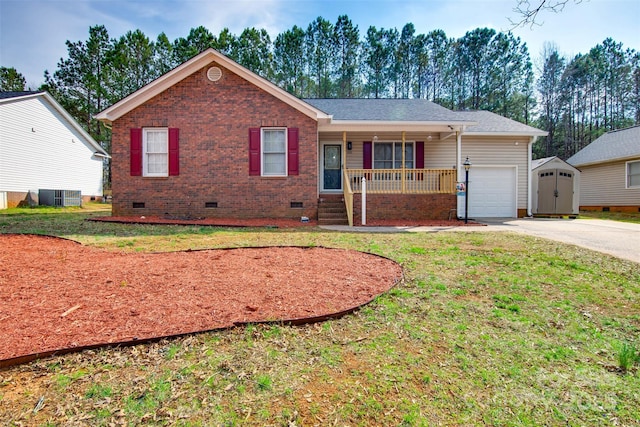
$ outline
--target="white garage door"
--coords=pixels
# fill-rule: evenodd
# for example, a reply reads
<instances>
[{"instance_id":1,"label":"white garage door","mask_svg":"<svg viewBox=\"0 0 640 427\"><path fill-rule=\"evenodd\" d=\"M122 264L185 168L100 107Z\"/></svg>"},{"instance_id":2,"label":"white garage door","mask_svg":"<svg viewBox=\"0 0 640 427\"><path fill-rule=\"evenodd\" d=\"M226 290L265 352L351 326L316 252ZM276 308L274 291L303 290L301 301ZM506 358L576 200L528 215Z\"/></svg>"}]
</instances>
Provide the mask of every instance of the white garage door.
<instances>
[{"instance_id":1,"label":"white garage door","mask_svg":"<svg viewBox=\"0 0 640 427\"><path fill-rule=\"evenodd\" d=\"M517 217L516 192L516 168L512 167L495 168L489 167L472 167L469 173L469 218L513 217ZM460 211L464 213L464 205Z\"/></svg>"}]
</instances>

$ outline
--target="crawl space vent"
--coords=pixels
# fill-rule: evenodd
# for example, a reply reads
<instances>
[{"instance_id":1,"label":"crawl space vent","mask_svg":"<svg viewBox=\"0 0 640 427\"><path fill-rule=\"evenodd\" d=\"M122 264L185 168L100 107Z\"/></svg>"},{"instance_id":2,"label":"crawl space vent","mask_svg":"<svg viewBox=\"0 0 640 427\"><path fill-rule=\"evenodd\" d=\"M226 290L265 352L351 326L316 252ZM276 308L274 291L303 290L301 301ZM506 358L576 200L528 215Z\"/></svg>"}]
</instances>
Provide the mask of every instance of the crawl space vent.
<instances>
[{"instance_id":1,"label":"crawl space vent","mask_svg":"<svg viewBox=\"0 0 640 427\"><path fill-rule=\"evenodd\" d=\"M208 69L207 73L207 77L210 81L215 82L219 80L222 76L222 70L218 67L212 67Z\"/></svg>"}]
</instances>

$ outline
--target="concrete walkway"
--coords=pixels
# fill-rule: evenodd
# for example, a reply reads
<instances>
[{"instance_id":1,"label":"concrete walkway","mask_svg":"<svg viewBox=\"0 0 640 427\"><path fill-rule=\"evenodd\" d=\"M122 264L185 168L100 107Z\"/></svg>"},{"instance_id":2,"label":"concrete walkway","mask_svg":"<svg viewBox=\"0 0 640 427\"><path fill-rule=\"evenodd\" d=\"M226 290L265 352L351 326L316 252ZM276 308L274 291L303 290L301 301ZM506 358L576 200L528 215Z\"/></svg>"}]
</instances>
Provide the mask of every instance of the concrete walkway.
<instances>
[{"instance_id":1,"label":"concrete walkway","mask_svg":"<svg viewBox=\"0 0 640 427\"><path fill-rule=\"evenodd\" d=\"M476 219L476 221L487 225L474 227L373 227L321 226L325 229L356 232L443 232L447 231L456 232L485 232L508 231L521 233L579 246L615 256L624 259L640 263L640 224L605 220L583 219L533 219L529 218L523 219L506 218L504 219Z\"/></svg>"}]
</instances>

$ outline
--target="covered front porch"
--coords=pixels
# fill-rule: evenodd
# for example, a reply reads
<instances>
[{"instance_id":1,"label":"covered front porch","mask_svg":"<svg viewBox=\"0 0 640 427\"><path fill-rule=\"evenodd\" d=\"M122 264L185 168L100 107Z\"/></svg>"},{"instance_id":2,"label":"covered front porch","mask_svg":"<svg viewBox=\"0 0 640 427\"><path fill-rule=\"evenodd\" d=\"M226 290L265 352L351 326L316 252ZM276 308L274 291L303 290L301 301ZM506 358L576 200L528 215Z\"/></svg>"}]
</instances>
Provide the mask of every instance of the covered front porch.
<instances>
[{"instance_id":1,"label":"covered front porch","mask_svg":"<svg viewBox=\"0 0 640 427\"><path fill-rule=\"evenodd\" d=\"M430 132L422 130L417 132L399 131L343 131L339 134L328 132L320 134L320 194L342 194L349 226L353 226L355 220L362 221L361 207L366 202L366 212L370 212L370 218L403 219L449 219L457 217L457 185L463 175L460 148L461 129L454 129L447 127L446 131L440 128Z\"/></svg>"}]
</instances>

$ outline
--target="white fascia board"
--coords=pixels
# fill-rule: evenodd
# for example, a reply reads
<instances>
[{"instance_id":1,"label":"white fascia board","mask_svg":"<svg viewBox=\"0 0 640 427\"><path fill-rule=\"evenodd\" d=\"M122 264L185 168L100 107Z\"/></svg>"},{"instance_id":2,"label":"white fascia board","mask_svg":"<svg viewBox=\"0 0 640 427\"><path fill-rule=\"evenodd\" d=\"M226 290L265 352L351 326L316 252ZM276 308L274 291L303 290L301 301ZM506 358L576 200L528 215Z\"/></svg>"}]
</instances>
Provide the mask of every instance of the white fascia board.
<instances>
[{"instance_id":1,"label":"white fascia board","mask_svg":"<svg viewBox=\"0 0 640 427\"><path fill-rule=\"evenodd\" d=\"M456 130L461 131L465 126L478 124L475 122L465 122L407 121L382 121L370 120L366 121L338 120L333 120L327 123L319 123L319 131L349 131L354 132L375 130L380 132L385 131L421 131L442 132Z\"/></svg>"},{"instance_id":2,"label":"white fascia board","mask_svg":"<svg viewBox=\"0 0 640 427\"><path fill-rule=\"evenodd\" d=\"M186 78L201 68L214 61L239 76L299 111L303 114L315 120L330 119L330 116L290 94L267 80L261 77L216 51L210 48L177 67L96 115L96 119L105 122L110 123Z\"/></svg>"},{"instance_id":3,"label":"white fascia board","mask_svg":"<svg viewBox=\"0 0 640 427\"><path fill-rule=\"evenodd\" d=\"M535 137L543 136L547 136L549 132L543 131L518 131L512 132L508 131L502 132L498 131L488 132L482 132L466 131L464 135L471 136L487 136L518 137L528 137L537 136Z\"/></svg>"}]
</instances>

